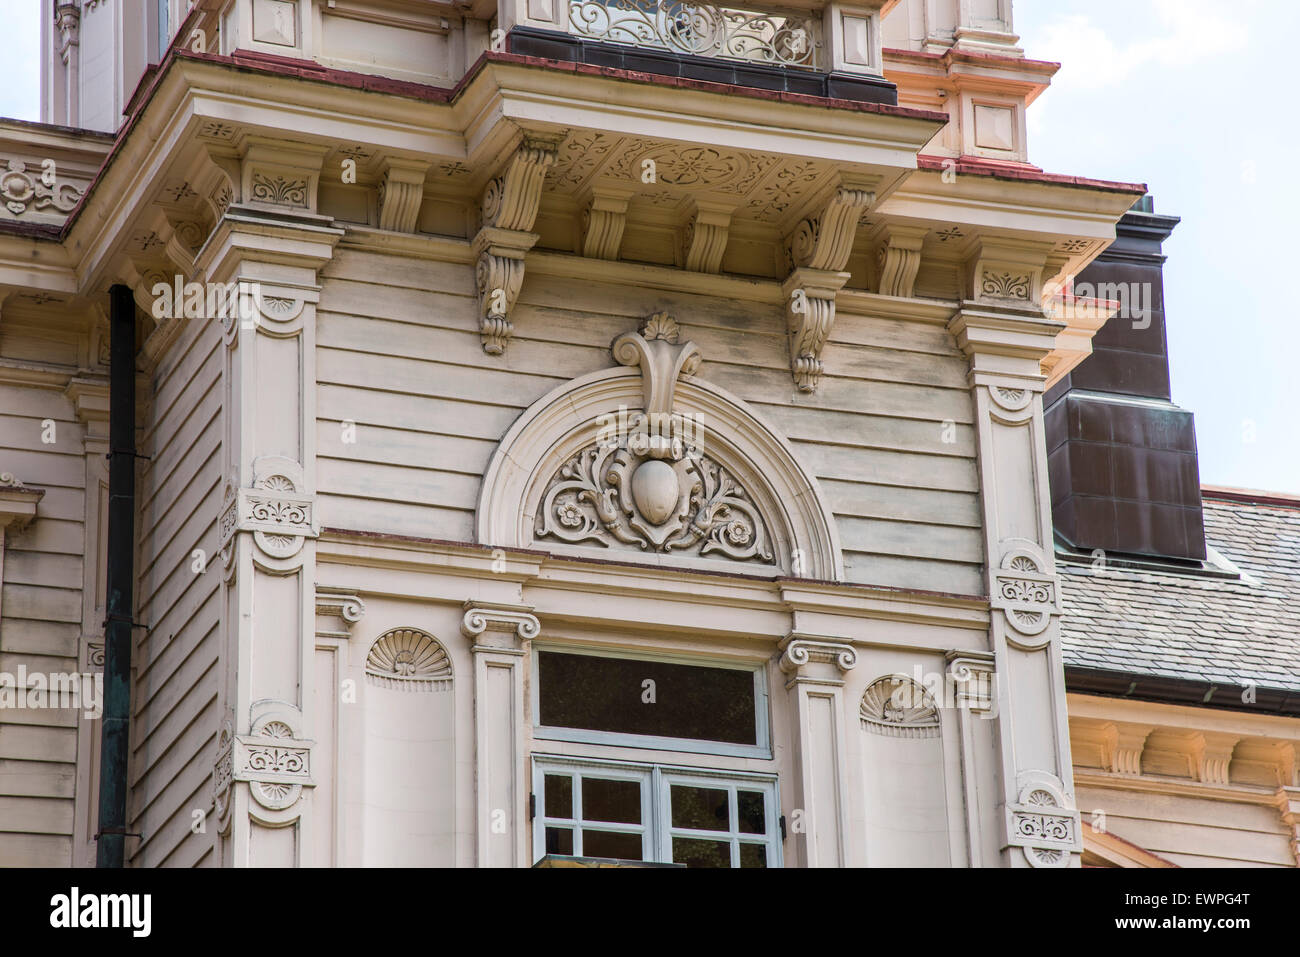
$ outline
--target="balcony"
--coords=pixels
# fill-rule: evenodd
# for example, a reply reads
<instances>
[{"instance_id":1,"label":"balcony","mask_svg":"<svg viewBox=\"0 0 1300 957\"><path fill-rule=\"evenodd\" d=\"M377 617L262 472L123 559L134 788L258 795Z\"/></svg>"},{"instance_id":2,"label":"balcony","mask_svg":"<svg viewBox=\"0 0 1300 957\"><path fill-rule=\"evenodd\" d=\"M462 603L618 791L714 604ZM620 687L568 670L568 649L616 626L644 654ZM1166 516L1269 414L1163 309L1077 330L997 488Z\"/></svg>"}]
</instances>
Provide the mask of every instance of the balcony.
<instances>
[{"instance_id":1,"label":"balcony","mask_svg":"<svg viewBox=\"0 0 1300 957\"><path fill-rule=\"evenodd\" d=\"M851 7L836 3L792 7L723 5L664 0L503 0L497 12L509 52L626 70L780 91L896 105L896 89L880 73L880 3Z\"/></svg>"}]
</instances>

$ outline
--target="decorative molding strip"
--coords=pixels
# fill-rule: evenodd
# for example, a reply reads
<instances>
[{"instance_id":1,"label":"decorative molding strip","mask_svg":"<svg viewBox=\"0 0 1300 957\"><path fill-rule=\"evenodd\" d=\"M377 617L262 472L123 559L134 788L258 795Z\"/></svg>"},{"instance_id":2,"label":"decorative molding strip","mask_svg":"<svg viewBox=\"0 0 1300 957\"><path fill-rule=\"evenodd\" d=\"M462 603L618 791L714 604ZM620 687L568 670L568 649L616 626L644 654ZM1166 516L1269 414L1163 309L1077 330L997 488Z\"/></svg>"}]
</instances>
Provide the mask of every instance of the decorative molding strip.
<instances>
[{"instance_id":1,"label":"decorative molding strip","mask_svg":"<svg viewBox=\"0 0 1300 957\"><path fill-rule=\"evenodd\" d=\"M914 738L934 738L940 735L939 714L933 698L926 689L905 675L887 675L873 681L864 692L860 704L860 718L863 729L874 733L893 737Z\"/></svg>"}]
</instances>

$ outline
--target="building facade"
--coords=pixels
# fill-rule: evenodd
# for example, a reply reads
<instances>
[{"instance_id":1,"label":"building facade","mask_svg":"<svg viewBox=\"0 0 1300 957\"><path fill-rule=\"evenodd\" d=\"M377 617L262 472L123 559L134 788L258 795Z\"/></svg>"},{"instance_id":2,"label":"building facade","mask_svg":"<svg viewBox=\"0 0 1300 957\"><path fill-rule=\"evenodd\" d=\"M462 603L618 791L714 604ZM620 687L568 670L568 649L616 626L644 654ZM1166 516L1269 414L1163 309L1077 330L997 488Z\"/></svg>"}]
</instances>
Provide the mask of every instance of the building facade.
<instances>
[{"instance_id":1,"label":"building facade","mask_svg":"<svg viewBox=\"0 0 1300 957\"><path fill-rule=\"evenodd\" d=\"M708 866L1078 866L1086 838L1072 766L1044 391L1066 381L1113 308L1067 287L1116 237L1116 224L1146 188L1044 173L1028 161L1024 111L1057 69L1018 48L1009 0L794 2L783 8L534 0L444 4L398 0L46 1L45 124L3 123L9 172L0 184L0 388L4 394L0 670L32 678L104 667L106 619L131 631L125 848L131 866L531 865L545 858L599 858ZM57 865L94 863L101 783L100 720L70 708L0 710L0 862ZM109 466L134 459L131 618L111 611ZM134 326L134 443L110 442L113 331Z\"/></svg>"}]
</instances>

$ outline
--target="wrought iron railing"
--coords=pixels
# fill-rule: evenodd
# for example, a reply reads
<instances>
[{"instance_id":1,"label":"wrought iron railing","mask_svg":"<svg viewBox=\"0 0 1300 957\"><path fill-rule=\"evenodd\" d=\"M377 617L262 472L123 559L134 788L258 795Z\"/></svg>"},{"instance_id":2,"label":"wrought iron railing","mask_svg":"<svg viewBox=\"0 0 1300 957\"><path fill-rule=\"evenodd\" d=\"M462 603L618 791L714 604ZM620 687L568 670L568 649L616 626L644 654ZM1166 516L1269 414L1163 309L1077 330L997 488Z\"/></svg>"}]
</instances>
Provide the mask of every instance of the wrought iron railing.
<instances>
[{"instance_id":1,"label":"wrought iron railing","mask_svg":"<svg viewBox=\"0 0 1300 957\"><path fill-rule=\"evenodd\" d=\"M690 55L741 61L747 63L817 70L824 68L821 19L796 10L756 10L677 0L569 0L569 32L580 37Z\"/></svg>"}]
</instances>

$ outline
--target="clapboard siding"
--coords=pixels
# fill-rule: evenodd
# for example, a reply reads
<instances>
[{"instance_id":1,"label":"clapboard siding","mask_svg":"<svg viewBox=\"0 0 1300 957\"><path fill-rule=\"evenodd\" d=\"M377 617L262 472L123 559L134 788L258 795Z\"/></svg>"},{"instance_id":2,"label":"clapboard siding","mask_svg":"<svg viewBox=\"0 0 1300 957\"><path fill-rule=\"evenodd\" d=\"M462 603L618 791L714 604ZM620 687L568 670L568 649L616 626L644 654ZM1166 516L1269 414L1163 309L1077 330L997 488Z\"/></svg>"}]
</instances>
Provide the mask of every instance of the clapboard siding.
<instances>
[{"instance_id":1,"label":"clapboard siding","mask_svg":"<svg viewBox=\"0 0 1300 957\"><path fill-rule=\"evenodd\" d=\"M472 269L455 263L411 263L397 256L343 249L324 270L317 319L317 473L322 524L331 527L457 540L471 539L482 473L506 430L527 407L552 389L578 376L611 366L610 342L653 311L669 311L705 356L697 375L736 395L788 441L799 459L818 479L837 524L850 581L963 593L981 593L983 555L973 413L966 380L968 364L940 325L841 313L822 357L827 370L817 393L799 393L790 377L783 315L778 306L529 275L511 317L515 332L503 357L488 357L481 350Z\"/></svg>"},{"instance_id":2,"label":"clapboard siding","mask_svg":"<svg viewBox=\"0 0 1300 957\"><path fill-rule=\"evenodd\" d=\"M31 676L78 672L81 641L86 467L83 429L71 404L61 390L0 383L0 472L9 473L26 485L44 489L35 520L23 530L9 529L5 537L4 580L0 592L0 671L17 676L21 667ZM78 714L71 709L0 710L0 866L69 866L72 862ZM45 338L11 334L4 337L4 355L50 362L76 361L76 352Z\"/></svg>"},{"instance_id":3,"label":"clapboard siding","mask_svg":"<svg viewBox=\"0 0 1300 957\"><path fill-rule=\"evenodd\" d=\"M153 374L141 446L149 458L140 483L140 525L138 617L149 626L136 634L130 779L132 829L143 836L129 849L134 866L190 865L210 850L215 837L210 828L193 829L194 811L210 811L209 784L218 723L219 601L221 566L217 558L221 479L221 375L225 355L218 323L189 322Z\"/></svg>"}]
</instances>

